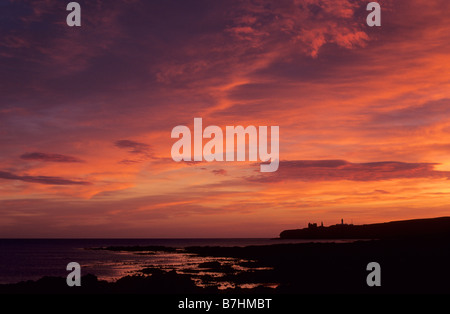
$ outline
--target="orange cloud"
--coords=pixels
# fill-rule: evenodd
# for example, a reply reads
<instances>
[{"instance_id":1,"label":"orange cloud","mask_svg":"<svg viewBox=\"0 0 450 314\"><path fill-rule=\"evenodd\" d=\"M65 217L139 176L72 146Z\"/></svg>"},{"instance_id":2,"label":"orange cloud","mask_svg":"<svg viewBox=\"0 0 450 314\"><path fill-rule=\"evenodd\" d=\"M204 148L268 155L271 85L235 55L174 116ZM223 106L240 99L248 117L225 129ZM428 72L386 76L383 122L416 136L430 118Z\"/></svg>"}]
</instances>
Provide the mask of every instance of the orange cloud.
<instances>
[{"instance_id":1,"label":"orange cloud","mask_svg":"<svg viewBox=\"0 0 450 314\"><path fill-rule=\"evenodd\" d=\"M232 0L228 2L213 2L201 9L183 0L174 5L141 1L85 2L82 28L77 31L65 27L60 13L65 11L65 4L54 5L53 1L11 2L2 7L8 14L2 29L1 55L0 136L2 147L0 175L1 236L156 236L273 236L283 229L306 224L311 218L334 224L343 217L358 223L448 214L448 174L450 167L448 136L450 131L449 104L450 64L448 60L450 21L445 13L450 10L450 2L443 0L382 0L382 27L369 28L365 23L367 1L261 0L246 2ZM172 127L192 124L194 117L202 117L206 125L279 125L281 165L276 173L260 174L252 163L174 163L170 156Z\"/></svg>"}]
</instances>

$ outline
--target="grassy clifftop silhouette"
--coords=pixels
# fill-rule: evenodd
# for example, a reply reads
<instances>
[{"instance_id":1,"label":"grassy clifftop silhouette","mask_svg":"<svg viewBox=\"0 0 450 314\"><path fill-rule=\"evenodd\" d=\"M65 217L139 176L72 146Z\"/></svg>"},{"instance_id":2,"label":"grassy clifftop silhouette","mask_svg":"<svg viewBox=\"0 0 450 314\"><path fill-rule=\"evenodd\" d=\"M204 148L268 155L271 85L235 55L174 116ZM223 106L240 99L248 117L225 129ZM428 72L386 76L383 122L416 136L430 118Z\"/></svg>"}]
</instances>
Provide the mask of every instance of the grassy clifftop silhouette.
<instances>
[{"instance_id":1,"label":"grassy clifftop silhouette","mask_svg":"<svg viewBox=\"0 0 450 314\"><path fill-rule=\"evenodd\" d=\"M400 238L423 237L446 237L450 236L450 217L441 217L437 218L419 219L396 221L381 223L359 225L347 224L342 223L326 227L313 224L309 224L307 228L281 231L280 236L281 239L387 239Z\"/></svg>"}]
</instances>

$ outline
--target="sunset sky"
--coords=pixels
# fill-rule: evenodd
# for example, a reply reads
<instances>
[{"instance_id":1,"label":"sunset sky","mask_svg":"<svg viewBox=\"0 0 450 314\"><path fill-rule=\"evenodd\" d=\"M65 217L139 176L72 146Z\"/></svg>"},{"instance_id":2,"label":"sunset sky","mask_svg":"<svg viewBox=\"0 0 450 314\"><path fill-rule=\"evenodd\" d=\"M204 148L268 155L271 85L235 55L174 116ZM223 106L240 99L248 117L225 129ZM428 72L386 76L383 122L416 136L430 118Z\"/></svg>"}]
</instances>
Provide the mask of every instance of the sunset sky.
<instances>
[{"instance_id":1,"label":"sunset sky","mask_svg":"<svg viewBox=\"0 0 450 314\"><path fill-rule=\"evenodd\" d=\"M366 0L251 0L148 0L80 1L82 27L69 27L66 23L68 1L55 0L25 1L0 1L0 237L276 237L282 230L305 227L308 222L335 224L343 218L345 222L358 224L450 215L450 0L380 0L382 27L366 26ZM277 172L261 173L259 162L174 162L171 156L171 130L178 125L193 127L194 117L202 117L204 126L280 126L280 164Z\"/></svg>"}]
</instances>

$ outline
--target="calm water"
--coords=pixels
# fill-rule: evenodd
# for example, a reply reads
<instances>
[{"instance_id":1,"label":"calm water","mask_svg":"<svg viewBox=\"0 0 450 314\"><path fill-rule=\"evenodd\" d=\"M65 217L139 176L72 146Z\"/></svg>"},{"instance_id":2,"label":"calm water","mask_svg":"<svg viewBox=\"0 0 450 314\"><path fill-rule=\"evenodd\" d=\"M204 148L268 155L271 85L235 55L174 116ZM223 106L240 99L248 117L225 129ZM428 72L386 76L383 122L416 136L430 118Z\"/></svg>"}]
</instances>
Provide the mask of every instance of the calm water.
<instances>
[{"instance_id":1,"label":"calm water","mask_svg":"<svg viewBox=\"0 0 450 314\"><path fill-rule=\"evenodd\" d=\"M262 245L284 243L299 243L310 242L303 240L244 239L0 239L0 283L14 283L26 280L36 280L44 276L67 276L66 265L70 262L78 262L81 266L82 275L89 273L96 275L100 279L111 281L127 275L137 274L144 267L157 267L167 270L175 270L180 273L189 273L197 268L199 263L207 261L219 261L223 264L232 265L236 270L245 271L245 269L239 269L237 265L239 261L231 258L207 258L185 253L181 249L188 246L237 246ZM111 246L154 246L180 247L180 251L171 253L161 252L154 254L136 254L136 252L117 252L102 250L89 250L85 249Z\"/></svg>"}]
</instances>

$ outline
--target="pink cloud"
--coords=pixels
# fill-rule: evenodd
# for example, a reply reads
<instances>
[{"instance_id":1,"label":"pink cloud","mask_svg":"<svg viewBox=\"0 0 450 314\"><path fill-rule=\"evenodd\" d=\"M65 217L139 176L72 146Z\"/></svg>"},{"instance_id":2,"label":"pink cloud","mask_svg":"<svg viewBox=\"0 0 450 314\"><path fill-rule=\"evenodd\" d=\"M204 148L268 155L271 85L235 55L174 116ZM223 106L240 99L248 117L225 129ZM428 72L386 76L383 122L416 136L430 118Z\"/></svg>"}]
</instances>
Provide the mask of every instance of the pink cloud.
<instances>
[{"instance_id":1,"label":"pink cloud","mask_svg":"<svg viewBox=\"0 0 450 314\"><path fill-rule=\"evenodd\" d=\"M337 181L341 180L360 181L378 181L395 179L416 178L450 178L450 171L440 171L433 168L438 164L430 163L411 163L387 161L383 162L353 163L343 160L292 160L280 162L279 170L269 175L257 175L246 178L252 182L256 182L267 183L293 180L302 181Z\"/></svg>"}]
</instances>

